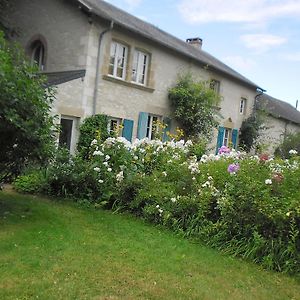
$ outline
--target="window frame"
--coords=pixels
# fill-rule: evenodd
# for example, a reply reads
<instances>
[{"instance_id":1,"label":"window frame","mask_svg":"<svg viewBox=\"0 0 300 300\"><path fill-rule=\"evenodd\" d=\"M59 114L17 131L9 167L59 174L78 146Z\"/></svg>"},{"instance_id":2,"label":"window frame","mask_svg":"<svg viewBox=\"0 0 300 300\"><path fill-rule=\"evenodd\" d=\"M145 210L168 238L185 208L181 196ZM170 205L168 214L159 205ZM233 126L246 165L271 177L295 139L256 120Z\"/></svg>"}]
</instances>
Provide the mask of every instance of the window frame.
<instances>
[{"instance_id":1,"label":"window frame","mask_svg":"<svg viewBox=\"0 0 300 300\"><path fill-rule=\"evenodd\" d=\"M162 119L162 116L157 115L153 114L149 114L148 117L147 121L146 134L146 138L150 139L151 140L155 138L154 133L158 133L158 132L159 129L157 125L155 129L154 126L156 126L152 123L163 120ZM156 120L153 119L156 118Z\"/></svg>"},{"instance_id":2,"label":"window frame","mask_svg":"<svg viewBox=\"0 0 300 300\"><path fill-rule=\"evenodd\" d=\"M215 93L219 95L220 93L220 89L221 83L220 81L215 79L211 79L209 83L210 90L211 88Z\"/></svg>"},{"instance_id":3,"label":"window frame","mask_svg":"<svg viewBox=\"0 0 300 300\"><path fill-rule=\"evenodd\" d=\"M75 149L78 137L77 133L78 125L80 121L80 118L75 116L61 115L60 117L59 126L61 126L61 119L73 121L72 122L71 134L70 139L70 148L69 150L71 154L75 153ZM58 138L58 146L61 147L60 140L60 134L62 133L59 133Z\"/></svg>"},{"instance_id":4,"label":"window frame","mask_svg":"<svg viewBox=\"0 0 300 300\"><path fill-rule=\"evenodd\" d=\"M247 99L243 97L240 99L239 112L241 115L244 115L246 110Z\"/></svg>"},{"instance_id":5,"label":"window frame","mask_svg":"<svg viewBox=\"0 0 300 300\"><path fill-rule=\"evenodd\" d=\"M128 59L129 47L125 44L118 41L113 40L111 43L110 48L109 58L108 71L108 75L115 78L122 80L126 80L127 65ZM123 56L119 56L121 57L123 61L122 72L122 76L118 76L118 67L119 51L123 49ZM112 46L113 48L115 44L114 56L112 56L112 51ZM111 63L111 61L112 57L114 58L113 63ZM111 65L112 67L112 73L110 73Z\"/></svg>"},{"instance_id":6,"label":"window frame","mask_svg":"<svg viewBox=\"0 0 300 300\"><path fill-rule=\"evenodd\" d=\"M32 42L30 47L31 55L31 65L37 65L40 71L44 71L45 69L45 62L46 54L45 56L46 50L44 43L41 40L37 39ZM38 56L38 60L37 62L36 57L37 51L39 51Z\"/></svg>"},{"instance_id":7,"label":"window frame","mask_svg":"<svg viewBox=\"0 0 300 300\"><path fill-rule=\"evenodd\" d=\"M232 128L230 128L224 127L224 131L222 145L228 147L230 146L230 143L232 143ZM226 137L226 133L228 134Z\"/></svg>"},{"instance_id":8,"label":"window frame","mask_svg":"<svg viewBox=\"0 0 300 300\"><path fill-rule=\"evenodd\" d=\"M131 70L131 81L132 83L140 85L145 86L147 85L150 56L148 53L142 50L135 48L133 52L133 56ZM140 77L142 76L143 78L143 82L140 82ZM135 80L134 77L134 72L135 74Z\"/></svg>"},{"instance_id":9,"label":"window frame","mask_svg":"<svg viewBox=\"0 0 300 300\"><path fill-rule=\"evenodd\" d=\"M118 127L122 125L122 121L124 121L120 118L114 117L108 117L108 121L107 128L109 134L112 135L113 135L115 131L114 130L116 129L112 128L112 122L116 122L116 125L114 126ZM119 133L119 136L121 136L121 130Z\"/></svg>"}]
</instances>

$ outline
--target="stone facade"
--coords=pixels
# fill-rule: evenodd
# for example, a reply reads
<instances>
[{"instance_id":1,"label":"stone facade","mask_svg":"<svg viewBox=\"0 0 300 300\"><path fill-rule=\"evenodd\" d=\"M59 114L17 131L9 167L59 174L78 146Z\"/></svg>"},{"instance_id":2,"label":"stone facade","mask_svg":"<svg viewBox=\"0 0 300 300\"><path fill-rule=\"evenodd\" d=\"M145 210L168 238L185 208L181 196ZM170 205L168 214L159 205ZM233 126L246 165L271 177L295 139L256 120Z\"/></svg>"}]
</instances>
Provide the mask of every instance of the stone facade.
<instances>
[{"instance_id":1,"label":"stone facade","mask_svg":"<svg viewBox=\"0 0 300 300\"><path fill-rule=\"evenodd\" d=\"M172 113L168 99L168 89L176 83L179 74L190 72L195 78L205 80L212 79L220 81L220 94L222 98L220 105L220 125L232 129L239 129L243 120L251 113L257 89L222 73L208 69L195 60L167 48L142 36L110 23L96 16L89 15L82 11L76 1L52 0L13 0L10 12L7 14L12 27L17 29L18 34L17 39L30 55L30 44L39 37L45 45L45 71L57 71L85 69L86 73L84 79L78 79L58 85L57 100L52 111L60 117L75 118L77 126L86 117L96 113L103 113L115 118L133 120L133 138L137 137L139 117L139 112L145 112L163 117L171 117ZM127 72L124 80L118 79L108 75L108 70L110 54L110 45L113 40L128 46ZM143 86L131 82L131 70L134 49L140 49L149 55L149 60L147 76L147 83ZM246 99L245 111L240 114L240 104L241 98ZM73 134L71 150L74 150L78 133ZM171 131L175 129L176 123L172 121ZM215 146L217 131L211 146ZM101 41L100 49L98 49L100 37Z\"/></svg>"}]
</instances>

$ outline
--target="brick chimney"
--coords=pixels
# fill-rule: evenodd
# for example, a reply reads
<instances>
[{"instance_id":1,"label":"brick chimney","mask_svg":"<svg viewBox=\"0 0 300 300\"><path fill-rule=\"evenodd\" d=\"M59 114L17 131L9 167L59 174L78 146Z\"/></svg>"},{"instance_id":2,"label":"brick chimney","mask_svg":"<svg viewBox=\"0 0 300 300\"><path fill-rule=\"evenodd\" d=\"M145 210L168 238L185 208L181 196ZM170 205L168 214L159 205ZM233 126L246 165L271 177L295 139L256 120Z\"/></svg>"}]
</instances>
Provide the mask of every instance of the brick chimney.
<instances>
[{"instance_id":1,"label":"brick chimney","mask_svg":"<svg viewBox=\"0 0 300 300\"><path fill-rule=\"evenodd\" d=\"M202 47L202 39L198 37L194 38L190 38L186 39L186 42L194 47L198 49L201 49Z\"/></svg>"}]
</instances>

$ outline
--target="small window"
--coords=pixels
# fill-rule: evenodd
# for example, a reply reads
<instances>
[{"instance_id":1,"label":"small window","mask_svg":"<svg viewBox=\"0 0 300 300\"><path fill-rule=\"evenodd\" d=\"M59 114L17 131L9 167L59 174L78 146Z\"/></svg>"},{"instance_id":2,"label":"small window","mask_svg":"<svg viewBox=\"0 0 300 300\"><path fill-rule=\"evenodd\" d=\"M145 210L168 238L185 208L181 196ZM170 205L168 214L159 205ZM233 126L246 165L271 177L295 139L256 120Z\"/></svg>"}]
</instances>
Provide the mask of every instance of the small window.
<instances>
[{"instance_id":1,"label":"small window","mask_svg":"<svg viewBox=\"0 0 300 300\"><path fill-rule=\"evenodd\" d=\"M239 110L240 114L245 114L246 105L246 101L248 101L244 98L241 98L240 102L240 106Z\"/></svg>"},{"instance_id":2,"label":"small window","mask_svg":"<svg viewBox=\"0 0 300 300\"><path fill-rule=\"evenodd\" d=\"M132 77L132 82L139 83L137 84L145 85L147 81L147 75L149 60L149 55L141 51L137 50L135 50L133 58Z\"/></svg>"},{"instance_id":3,"label":"small window","mask_svg":"<svg viewBox=\"0 0 300 300\"><path fill-rule=\"evenodd\" d=\"M110 75L117 78L125 80L126 75L126 71L127 57L128 49L126 46L116 42L112 42L111 45L110 53L109 70L109 75Z\"/></svg>"},{"instance_id":4,"label":"small window","mask_svg":"<svg viewBox=\"0 0 300 300\"><path fill-rule=\"evenodd\" d=\"M41 71L45 69L45 48L41 41L37 40L38 41L33 42L31 48L31 62L32 64L36 64Z\"/></svg>"},{"instance_id":5,"label":"small window","mask_svg":"<svg viewBox=\"0 0 300 300\"><path fill-rule=\"evenodd\" d=\"M146 137L150 139L155 139L159 129L157 122L161 120L161 117L154 115L149 115L148 117L147 124Z\"/></svg>"},{"instance_id":6,"label":"small window","mask_svg":"<svg viewBox=\"0 0 300 300\"><path fill-rule=\"evenodd\" d=\"M231 143L232 130L228 128L225 128L224 130L223 145L229 147Z\"/></svg>"},{"instance_id":7,"label":"small window","mask_svg":"<svg viewBox=\"0 0 300 300\"><path fill-rule=\"evenodd\" d=\"M213 79L210 81L210 89L211 89L217 94L221 93L220 92L220 81Z\"/></svg>"},{"instance_id":8,"label":"small window","mask_svg":"<svg viewBox=\"0 0 300 300\"><path fill-rule=\"evenodd\" d=\"M116 134L119 136L121 132L120 133L121 119L117 118L111 118L113 117L109 118L108 123L108 133L113 136Z\"/></svg>"},{"instance_id":9,"label":"small window","mask_svg":"<svg viewBox=\"0 0 300 300\"><path fill-rule=\"evenodd\" d=\"M73 127L73 120L69 119L61 118L60 129L59 142L59 146L67 148L69 150L71 150L71 143Z\"/></svg>"}]
</instances>

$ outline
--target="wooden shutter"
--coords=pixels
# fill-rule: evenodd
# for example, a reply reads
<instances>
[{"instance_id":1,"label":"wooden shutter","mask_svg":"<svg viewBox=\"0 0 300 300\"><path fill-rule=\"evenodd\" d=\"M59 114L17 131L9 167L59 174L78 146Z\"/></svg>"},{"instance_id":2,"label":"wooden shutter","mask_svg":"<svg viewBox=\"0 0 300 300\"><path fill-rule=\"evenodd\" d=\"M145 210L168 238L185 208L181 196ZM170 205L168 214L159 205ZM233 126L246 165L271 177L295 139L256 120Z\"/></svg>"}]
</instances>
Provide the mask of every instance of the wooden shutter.
<instances>
[{"instance_id":1,"label":"wooden shutter","mask_svg":"<svg viewBox=\"0 0 300 300\"><path fill-rule=\"evenodd\" d=\"M123 120L123 124L124 128L123 126L122 136L127 139L127 140L131 142L132 141L132 137L134 121L133 120L125 119Z\"/></svg>"},{"instance_id":2,"label":"wooden shutter","mask_svg":"<svg viewBox=\"0 0 300 300\"><path fill-rule=\"evenodd\" d=\"M142 139L146 137L147 129L148 118L149 114L145 112L140 112L139 115L138 126L137 133L137 137L138 139Z\"/></svg>"},{"instance_id":3,"label":"wooden shutter","mask_svg":"<svg viewBox=\"0 0 300 300\"><path fill-rule=\"evenodd\" d=\"M220 149L223 144L224 134L225 128L221 126L219 126L217 141L216 154L217 154L219 149Z\"/></svg>"},{"instance_id":4,"label":"wooden shutter","mask_svg":"<svg viewBox=\"0 0 300 300\"><path fill-rule=\"evenodd\" d=\"M233 129L232 132L232 140L233 148L235 148L236 150L237 146L238 134L238 129Z\"/></svg>"}]
</instances>

